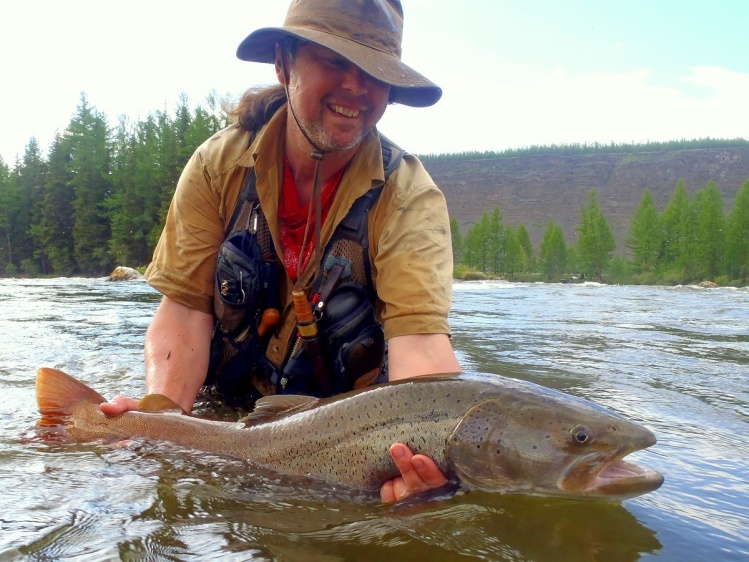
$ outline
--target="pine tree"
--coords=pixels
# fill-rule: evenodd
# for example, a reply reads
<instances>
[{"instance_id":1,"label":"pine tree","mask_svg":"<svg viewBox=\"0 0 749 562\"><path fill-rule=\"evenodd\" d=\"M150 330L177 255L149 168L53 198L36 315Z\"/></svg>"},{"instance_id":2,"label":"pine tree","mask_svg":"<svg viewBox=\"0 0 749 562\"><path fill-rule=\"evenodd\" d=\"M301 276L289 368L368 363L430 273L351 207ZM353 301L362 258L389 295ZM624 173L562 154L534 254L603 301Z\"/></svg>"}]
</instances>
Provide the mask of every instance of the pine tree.
<instances>
[{"instance_id":1,"label":"pine tree","mask_svg":"<svg viewBox=\"0 0 749 562\"><path fill-rule=\"evenodd\" d=\"M184 94L179 95L179 102L175 111L175 117L173 125L173 130L175 137L175 141L178 147L180 162L187 162L197 147L209 137L207 137L196 139L192 142L188 142L188 136L190 133L190 128L193 118L188 105L188 97Z\"/></svg>"},{"instance_id":2,"label":"pine tree","mask_svg":"<svg viewBox=\"0 0 749 562\"><path fill-rule=\"evenodd\" d=\"M533 245L527 229L523 223L520 223L516 228L515 233L522 250L522 259L521 266L523 271L534 271L534 254Z\"/></svg>"},{"instance_id":3,"label":"pine tree","mask_svg":"<svg viewBox=\"0 0 749 562\"><path fill-rule=\"evenodd\" d=\"M587 203L581 207L581 221L578 227L578 252L581 263L586 272L595 275L599 282L603 280L603 273L610 261L616 245L614 237L609 224L600 208L595 190L590 190Z\"/></svg>"},{"instance_id":4,"label":"pine tree","mask_svg":"<svg viewBox=\"0 0 749 562\"><path fill-rule=\"evenodd\" d=\"M44 195L38 223L35 228L35 233L48 259L53 273L60 276L69 276L77 272L73 251L73 234L74 216L73 203L75 195L71 182L72 172L70 168L70 150L66 140L58 134L51 145L48 156Z\"/></svg>"},{"instance_id":5,"label":"pine tree","mask_svg":"<svg viewBox=\"0 0 749 562\"><path fill-rule=\"evenodd\" d=\"M523 268L524 254L515 230L509 226L504 228L503 241L503 247L504 263L503 272L510 277L512 277Z\"/></svg>"},{"instance_id":6,"label":"pine tree","mask_svg":"<svg viewBox=\"0 0 749 562\"><path fill-rule=\"evenodd\" d=\"M10 169L0 156L0 267L0 271L13 271L13 243L11 233L11 221L13 189L10 182L12 182Z\"/></svg>"},{"instance_id":7,"label":"pine tree","mask_svg":"<svg viewBox=\"0 0 749 562\"><path fill-rule=\"evenodd\" d=\"M737 193L734 202L733 207L727 219L727 260L729 272L734 279L739 279L745 285L749 276L749 179L742 186Z\"/></svg>"},{"instance_id":8,"label":"pine tree","mask_svg":"<svg viewBox=\"0 0 749 562\"><path fill-rule=\"evenodd\" d=\"M466 239L467 264L471 267L486 273L491 258L490 254L489 229L490 218L487 212L483 211L480 221L469 228Z\"/></svg>"},{"instance_id":9,"label":"pine tree","mask_svg":"<svg viewBox=\"0 0 749 562\"><path fill-rule=\"evenodd\" d=\"M639 272L653 272L658 264L663 242L662 225L651 192L646 189L634 216L630 228L630 235L627 241L627 245L633 252L633 264Z\"/></svg>"},{"instance_id":10,"label":"pine tree","mask_svg":"<svg viewBox=\"0 0 749 562\"><path fill-rule=\"evenodd\" d=\"M121 117L114 132L114 146L111 170L112 174L112 190L105 202L110 223L111 232L109 242L109 252L115 264L135 264L131 257L135 253L133 246L137 243L135 229L133 221L138 220L138 215L142 215L142 207L131 208L130 199L135 199L136 183L136 171L135 155L137 144L133 127L126 118Z\"/></svg>"},{"instance_id":11,"label":"pine tree","mask_svg":"<svg viewBox=\"0 0 749 562\"><path fill-rule=\"evenodd\" d=\"M478 238L479 234L477 226L476 224L468 229L464 242L464 254L462 263L474 269L478 269L478 263L479 243Z\"/></svg>"},{"instance_id":12,"label":"pine tree","mask_svg":"<svg viewBox=\"0 0 749 562\"><path fill-rule=\"evenodd\" d=\"M172 143L166 142L166 146L162 146L162 139L166 139L171 134L163 114L150 116L144 121L138 123L132 148L132 157L133 183L126 192L125 211L129 221L133 239L130 244L127 260L140 265L148 262L156 241L154 232L162 226L161 213L163 193L169 190L173 174L172 167L174 163L172 154L176 146Z\"/></svg>"},{"instance_id":13,"label":"pine tree","mask_svg":"<svg viewBox=\"0 0 749 562\"><path fill-rule=\"evenodd\" d=\"M694 231L691 205L683 181L679 180L674 192L661 217L663 233L662 263L667 266L672 266L681 272L682 282L688 281L694 266Z\"/></svg>"},{"instance_id":14,"label":"pine tree","mask_svg":"<svg viewBox=\"0 0 749 562\"><path fill-rule=\"evenodd\" d=\"M709 279L713 279L722 273L723 260L725 241L725 221L722 197L716 184L711 181L695 195L694 206L694 214L697 226L696 247L696 254L698 261L698 271Z\"/></svg>"},{"instance_id":15,"label":"pine tree","mask_svg":"<svg viewBox=\"0 0 749 562\"><path fill-rule=\"evenodd\" d=\"M104 116L88 105L85 95L82 94L80 104L66 132L70 143L71 165L72 176L71 183L75 193L74 206L75 220L73 228L74 252L75 259L80 269L87 274L103 274L112 268L108 244L110 229L105 202L112 189L110 171L111 152L107 122Z\"/></svg>"},{"instance_id":16,"label":"pine tree","mask_svg":"<svg viewBox=\"0 0 749 562\"><path fill-rule=\"evenodd\" d=\"M565 261L565 265L566 271L571 272L580 272L581 270L579 263L577 248L575 244L566 245Z\"/></svg>"},{"instance_id":17,"label":"pine tree","mask_svg":"<svg viewBox=\"0 0 749 562\"><path fill-rule=\"evenodd\" d=\"M505 242L504 238L505 230L503 226L502 214L499 207L495 206L492 211L485 226L485 230L487 238L488 254L488 258L492 273L498 276L505 268Z\"/></svg>"},{"instance_id":18,"label":"pine tree","mask_svg":"<svg viewBox=\"0 0 749 562\"><path fill-rule=\"evenodd\" d=\"M547 223L539 253L539 260L543 271L549 280L558 280L562 275L565 269L567 254L563 231L560 225L551 219Z\"/></svg>"},{"instance_id":19,"label":"pine tree","mask_svg":"<svg viewBox=\"0 0 749 562\"><path fill-rule=\"evenodd\" d=\"M16 259L20 270L29 275L36 275L46 269L43 253L36 245L32 232L32 226L38 221L38 217L35 213L40 209L43 198L46 166L40 147L36 139L32 137L26 147L22 161L16 172L16 183L18 207L12 218Z\"/></svg>"}]
</instances>

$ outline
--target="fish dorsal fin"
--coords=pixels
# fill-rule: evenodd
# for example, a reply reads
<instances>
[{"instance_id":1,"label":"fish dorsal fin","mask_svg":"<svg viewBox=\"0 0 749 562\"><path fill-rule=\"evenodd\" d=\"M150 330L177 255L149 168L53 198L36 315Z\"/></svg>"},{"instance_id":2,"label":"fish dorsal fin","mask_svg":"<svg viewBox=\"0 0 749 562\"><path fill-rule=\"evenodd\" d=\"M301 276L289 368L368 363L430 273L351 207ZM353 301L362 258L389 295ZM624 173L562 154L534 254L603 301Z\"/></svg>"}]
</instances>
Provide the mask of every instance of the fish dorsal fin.
<instances>
[{"instance_id":1,"label":"fish dorsal fin","mask_svg":"<svg viewBox=\"0 0 749 562\"><path fill-rule=\"evenodd\" d=\"M253 425L257 423L268 421L279 416L299 410L318 402L319 399L314 397L301 395L272 395L261 398L256 402L254 410L241 420L246 425Z\"/></svg>"},{"instance_id":2,"label":"fish dorsal fin","mask_svg":"<svg viewBox=\"0 0 749 562\"><path fill-rule=\"evenodd\" d=\"M36 395L38 407L41 417L37 425L49 427L61 425L70 414L73 407L80 402L94 403L99 404L106 401L101 395L89 387L63 372L53 368L41 368L37 371L36 386Z\"/></svg>"},{"instance_id":3,"label":"fish dorsal fin","mask_svg":"<svg viewBox=\"0 0 749 562\"><path fill-rule=\"evenodd\" d=\"M137 407L138 411L149 412L174 412L184 414L184 410L175 402L166 396L159 394L148 394L140 400Z\"/></svg>"}]
</instances>

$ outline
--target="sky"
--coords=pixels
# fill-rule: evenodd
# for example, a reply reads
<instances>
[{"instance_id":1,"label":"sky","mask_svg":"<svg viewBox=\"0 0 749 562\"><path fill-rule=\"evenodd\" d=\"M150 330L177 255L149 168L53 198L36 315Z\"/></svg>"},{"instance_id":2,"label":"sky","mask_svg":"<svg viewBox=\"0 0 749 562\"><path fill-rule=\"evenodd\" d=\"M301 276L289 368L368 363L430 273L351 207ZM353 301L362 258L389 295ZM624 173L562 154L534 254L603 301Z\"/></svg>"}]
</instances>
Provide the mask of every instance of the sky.
<instances>
[{"instance_id":1,"label":"sky","mask_svg":"<svg viewBox=\"0 0 749 562\"><path fill-rule=\"evenodd\" d=\"M616 2L585 0L402 0L405 17L403 61L441 86L444 97L431 108L389 107L378 128L407 151L418 154L500 150L538 145L581 143L622 143L704 138L749 138L749 2L742 0L634 0ZM191 108L203 103L211 91L234 100L248 87L276 82L272 66L237 60L236 47L247 34L260 27L281 26L288 6L287 0L178 0L131 0L122 4L98 0L6 0L0 20L0 156L11 167L33 136L46 153L56 132L66 129L84 92L89 104L107 116L114 127L121 115L135 122L158 110L173 111L184 93Z\"/></svg>"}]
</instances>

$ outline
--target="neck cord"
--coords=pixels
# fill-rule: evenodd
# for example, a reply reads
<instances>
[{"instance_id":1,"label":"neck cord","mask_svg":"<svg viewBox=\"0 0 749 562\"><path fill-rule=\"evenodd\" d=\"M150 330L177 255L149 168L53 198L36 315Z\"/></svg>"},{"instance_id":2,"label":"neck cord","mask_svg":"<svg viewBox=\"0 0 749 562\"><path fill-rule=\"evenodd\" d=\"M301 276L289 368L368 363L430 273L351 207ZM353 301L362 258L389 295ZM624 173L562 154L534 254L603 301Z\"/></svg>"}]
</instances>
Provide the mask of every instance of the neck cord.
<instances>
[{"instance_id":1,"label":"neck cord","mask_svg":"<svg viewBox=\"0 0 749 562\"><path fill-rule=\"evenodd\" d=\"M309 204L309 210L303 239L297 264L297 278L294 289L300 288L305 250L309 240L310 222L314 213L314 237L313 258L318 275L321 267L319 254L320 248L322 212L320 178L320 169L325 152L314 143L299 120L292 105L288 87L289 79L285 62L285 56L281 56L284 79L284 86L289 110L298 127L307 141L313 148L310 157L316 161L312 192Z\"/></svg>"}]
</instances>

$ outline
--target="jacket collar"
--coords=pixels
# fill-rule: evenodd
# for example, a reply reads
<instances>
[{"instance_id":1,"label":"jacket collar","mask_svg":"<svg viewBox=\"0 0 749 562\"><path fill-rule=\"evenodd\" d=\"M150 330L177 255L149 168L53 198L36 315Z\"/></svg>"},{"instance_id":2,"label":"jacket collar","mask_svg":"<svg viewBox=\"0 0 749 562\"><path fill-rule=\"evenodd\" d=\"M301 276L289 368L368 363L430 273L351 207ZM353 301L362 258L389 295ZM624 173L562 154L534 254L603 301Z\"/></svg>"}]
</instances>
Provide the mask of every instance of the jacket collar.
<instances>
[{"instance_id":1,"label":"jacket collar","mask_svg":"<svg viewBox=\"0 0 749 562\"><path fill-rule=\"evenodd\" d=\"M255 166L257 193L276 248L280 247L280 227L277 216L282 191L281 184L283 177L284 149L284 136L287 112L284 104L258 133L245 154L240 160L240 165ZM345 217L357 199L373 188L384 184L384 172L381 146L378 134L376 129L365 138L348 165L335 196L330 212L321 232L321 243L324 248L331 238L336 228ZM311 278L310 270L314 270L311 263L302 275L303 279Z\"/></svg>"}]
</instances>

